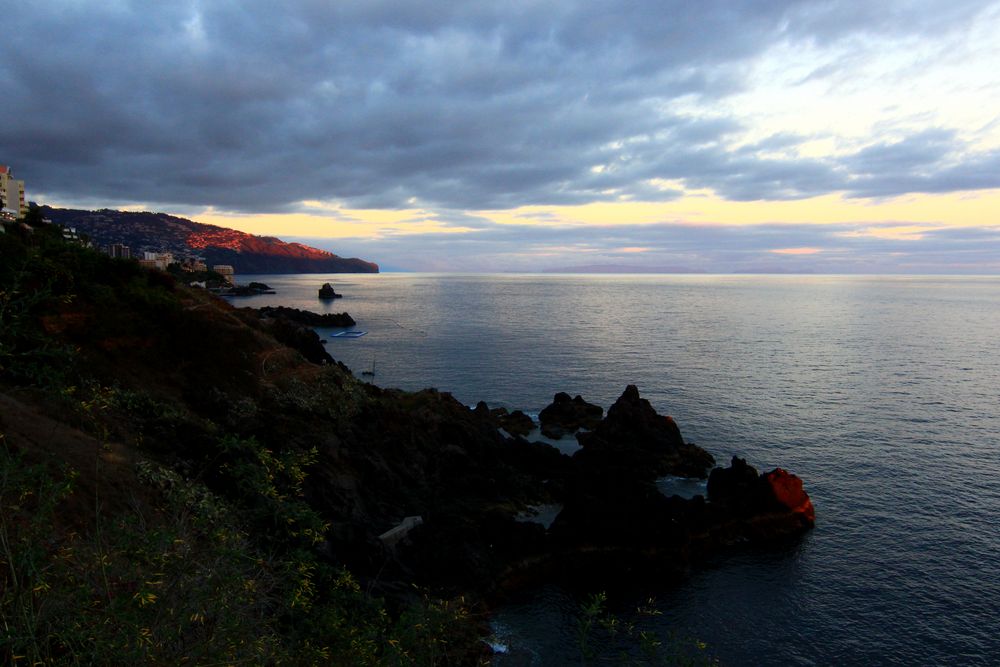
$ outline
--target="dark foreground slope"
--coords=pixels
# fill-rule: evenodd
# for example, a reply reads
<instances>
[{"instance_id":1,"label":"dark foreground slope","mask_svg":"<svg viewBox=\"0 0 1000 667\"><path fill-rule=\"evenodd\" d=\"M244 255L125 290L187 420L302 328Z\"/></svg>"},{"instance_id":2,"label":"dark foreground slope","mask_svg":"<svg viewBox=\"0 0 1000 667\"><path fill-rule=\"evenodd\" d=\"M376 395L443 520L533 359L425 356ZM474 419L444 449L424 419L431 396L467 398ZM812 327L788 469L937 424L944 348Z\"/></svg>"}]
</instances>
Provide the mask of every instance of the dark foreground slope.
<instances>
[{"instance_id":1,"label":"dark foreground slope","mask_svg":"<svg viewBox=\"0 0 1000 667\"><path fill-rule=\"evenodd\" d=\"M233 265L240 274L275 273L378 273L378 264L355 258L344 258L329 252L297 243L287 243L277 238L257 236L214 225L209 225L162 213L105 210L93 211L54 208L43 205L41 214L57 224L75 227L78 233L87 235L98 248L118 243L129 246L133 254L144 252L172 252L178 259L190 256L202 257L209 266L220 264Z\"/></svg>"},{"instance_id":2,"label":"dark foreground slope","mask_svg":"<svg viewBox=\"0 0 1000 667\"><path fill-rule=\"evenodd\" d=\"M732 543L794 535L812 525L812 509L797 479L779 470L762 476L741 461L712 473L709 500L666 499L655 490L656 474L707 474L713 457L682 439L678 427L629 387L571 458L544 444L509 437L486 405L472 410L439 391L404 392L363 384L324 353L313 331L273 313L234 308L210 295L175 285L169 276L67 245L42 227L31 234L0 234L0 499L3 505L0 608L7 634L0 659L21 655L59 662L288 662L296 664L474 663L484 659L477 618L455 596L484 600L508 588L550 580L591 581L595 575L677 576L708 552ZM565 506L551 528L515 520L516 512L541 501ZM410 516L415 529L397 539L379 538Z\"/></svg>"}]
</instances>

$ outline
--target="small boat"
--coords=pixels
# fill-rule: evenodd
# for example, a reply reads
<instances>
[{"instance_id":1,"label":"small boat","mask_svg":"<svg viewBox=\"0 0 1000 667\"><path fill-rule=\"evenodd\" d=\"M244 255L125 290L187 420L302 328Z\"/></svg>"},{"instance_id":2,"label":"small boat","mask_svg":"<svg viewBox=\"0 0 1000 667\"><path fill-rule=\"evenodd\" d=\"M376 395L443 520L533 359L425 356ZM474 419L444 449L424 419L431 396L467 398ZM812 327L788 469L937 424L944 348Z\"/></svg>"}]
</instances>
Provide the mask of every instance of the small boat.
<instances>
[{"instance_id":1,"label":"small boat","mask_svg":"<svg viewBox=\"0 0 1000 667\"><path fill-rule=\"evenodd\" d=\"M331 337L344 338L359 338L367 334L367 331L349 330L331 334Z\"/></svg>"}]
</instances>

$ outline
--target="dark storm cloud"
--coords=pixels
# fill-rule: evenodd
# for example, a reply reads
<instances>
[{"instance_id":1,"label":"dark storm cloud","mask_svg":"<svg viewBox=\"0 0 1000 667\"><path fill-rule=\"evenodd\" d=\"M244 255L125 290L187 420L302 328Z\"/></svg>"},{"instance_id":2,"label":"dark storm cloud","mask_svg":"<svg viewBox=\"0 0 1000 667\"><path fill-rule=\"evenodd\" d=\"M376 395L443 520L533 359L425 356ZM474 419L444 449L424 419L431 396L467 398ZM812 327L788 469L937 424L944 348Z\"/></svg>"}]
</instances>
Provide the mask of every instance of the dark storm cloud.
<instances>
[{"instance_id":1,"label":"dark storm cloud","mask_svg":"<svg viewBox=\"0 0 1000 667\"><path fill-rule=\"evenodd\" d=\"M723 114L694 118L674 108L683 97L705 105L740 90L748 62L778 41L829 43L860 34L870 38L941 33L968 24L983 2L900 2L865 5L847 1L567 2L282 2L19 2L0 0L4 20L0 59L3 117L0 121L0 159L29 181L29 189L74 201L143 201L176 206L210 206L250 212L290 210L304 199L342 200L351 207L432 207L478 209L636 199L670 199L679 193L650 186L649 179L676 179L691 187L710 187L729 199L796 198L842 189L861 196L996 186L996 155L956 159L957 139L942 134L938 145L922 134L903 145L875 147L836 162L763 155L789 137L781 135L753 149L731 150L725 140L742 127L738 118ZM922 159L920 172L906 168L904 148Z\"/></svg>"}]
</instances>

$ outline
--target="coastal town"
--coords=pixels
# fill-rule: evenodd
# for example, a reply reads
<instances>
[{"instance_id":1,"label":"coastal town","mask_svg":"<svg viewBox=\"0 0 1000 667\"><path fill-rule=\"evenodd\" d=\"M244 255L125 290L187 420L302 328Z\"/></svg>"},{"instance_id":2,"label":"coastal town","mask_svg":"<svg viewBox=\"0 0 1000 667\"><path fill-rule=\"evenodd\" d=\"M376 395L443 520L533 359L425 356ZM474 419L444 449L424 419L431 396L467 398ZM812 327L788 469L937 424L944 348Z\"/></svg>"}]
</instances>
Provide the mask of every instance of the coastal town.
<instances>
[{"instance_id":1,"label":"coastal town","mask_svg":"<svg viewBox=\"0 0 1000 667\"><path fill-rule=\"evenodd\" d=\"M224 292L236 287L234 266L229 264L216 264L209 268L204 257L192 255L178 256L173 252L155 248L144 247L135 249L121 242L96 246L86 234L78 234L76 227L60 225L64 239L102 252L114 258L137 261L139 265L149 269L190 275L200 279L184 281L190 285ZM35 226L58 224L38 213L39 207L25 198L25 180L15 179L13 167L0 164L0 233L17 230L29 235Z\"/></svg>"}]
</instances>

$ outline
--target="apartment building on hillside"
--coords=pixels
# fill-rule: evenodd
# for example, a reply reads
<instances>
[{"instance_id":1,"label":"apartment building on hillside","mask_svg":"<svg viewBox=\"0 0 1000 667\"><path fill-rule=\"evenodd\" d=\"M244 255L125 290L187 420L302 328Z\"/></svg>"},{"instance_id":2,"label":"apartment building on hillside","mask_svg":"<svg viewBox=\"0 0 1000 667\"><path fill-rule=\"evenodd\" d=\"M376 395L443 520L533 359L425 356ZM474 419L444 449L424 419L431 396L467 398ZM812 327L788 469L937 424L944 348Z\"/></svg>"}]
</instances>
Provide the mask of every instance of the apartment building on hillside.
<instances>
[{"instance_id":1,"label":"apartment building on hillside","mask_svg":"<svg viewBox=\"0 0 1000 667\"><path fill-rule=\"evenodd\" d=\"M25 199L24 181L14 179L12 169L8 166L0 165L0 198L3 202L3 207L1 212L7 212L13 215L17 218L23 217L28 212L28 208Z\"/></svg>"}]
</instances>

